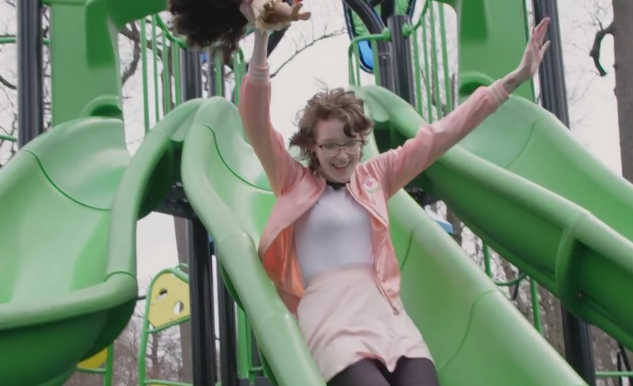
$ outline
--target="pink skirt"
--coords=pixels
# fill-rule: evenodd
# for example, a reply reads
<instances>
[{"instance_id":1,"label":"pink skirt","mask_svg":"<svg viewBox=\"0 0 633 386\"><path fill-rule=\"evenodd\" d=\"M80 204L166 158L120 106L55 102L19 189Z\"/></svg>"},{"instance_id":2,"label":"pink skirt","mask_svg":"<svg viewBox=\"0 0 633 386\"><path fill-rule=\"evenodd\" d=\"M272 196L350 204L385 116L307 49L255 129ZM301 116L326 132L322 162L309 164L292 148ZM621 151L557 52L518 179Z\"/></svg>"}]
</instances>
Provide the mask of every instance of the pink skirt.
<instances>
[{"instance_id":1,"label":"pink skirt","mask_svg":"<svg viewBox=\"0 0 633 386\"><path fill-rule=\"evenodd\" d=\"M326 382L347 367L364 358L374 358L382 361L389 371L393 371L399 358L403 356L411 358L427 358L433 361L427 346L418 330L406 312L401 312L396 315L378 288L373 269L367 266L352 266L318 276L310 282L298 307L297 314L299 326L310 352Z\"/></svg>"}]
</instances>

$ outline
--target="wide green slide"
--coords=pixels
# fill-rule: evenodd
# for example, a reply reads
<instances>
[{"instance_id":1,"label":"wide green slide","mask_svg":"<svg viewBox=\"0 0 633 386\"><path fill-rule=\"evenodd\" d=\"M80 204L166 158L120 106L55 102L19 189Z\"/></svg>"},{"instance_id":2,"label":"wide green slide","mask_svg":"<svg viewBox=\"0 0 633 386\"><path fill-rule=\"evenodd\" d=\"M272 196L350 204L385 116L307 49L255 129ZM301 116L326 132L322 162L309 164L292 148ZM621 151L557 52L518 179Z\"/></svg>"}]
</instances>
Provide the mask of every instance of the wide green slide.
<instances>
[{"instance_id":1,"label":"wide green slide","mask_svg":"<svg viewBox=\"0 0 633 386\"><path fill-rule=\"evenodd\" d=\"M393 239L403 273L402 298L409 313L425 337L435 358L443 386L482 385L490 386L585 385L583 381L536 331L479 268L405 191L401 191L390 200L389 205ZM302 340L296 323L281 301L259 262L256 250L260 235L274 202L266 177L244 134L236 107L223 98L211 98L198 111L184 140L181 169L183 185L192 206L214 239L220 261L230 289L250 320L271 379L278 385L325 385ZM370 101L371 115L379 119L388 117L380 102L385 97L389 102L393 95L375 87L358 88L360 95ZM367 158L379 154L373 140L366 150ZM401 123L412 123L410 116Z\"/></svg>"},{"instance_id":2,"label":"wide green slide","mask_svg":"<svg viewBox=\"0 0 633 386\"><path fill-rule=\"evenodd\" d=\"M21 386L44 385L61 385L75 370L78 359L91 356L111 343L127 324L135 305L137 293L136 262L124 256L109 253L108 245L119 243L122 248L135 248L134 237L114 238L110 236L110 228L124 225L128 219L113 210L116 193L130 158L125 146L123 125L120 120L91 118L67 123L38 138L22 149L0 172L0 215L2 219L0 233L0 384Z\"/></svg>"},{"instance_id":3,"label":"wide green slide","mask_svg":"<svg viewBox=\"0 0 633 386\"><path fill-rule=\"evenodd\" d=\"M193 101L161 121L147 137L133 158L126 147L124 124L120 119L100 118L83 118L67 122L40 136L19 151L0 171L0 265L0 386L61 386L76 369L78 361L88 358L110 345L126 326L136 305L138 289L136 277L136 222L158 206L166 195L176 174L177 164L170 136L184 125L189 128L190 113L203 101Z\"/></svg>"},{"instance_id":4,"label":"wide green slide","mask_svg":"<svg viewBox=\"0 0 633 386\"><path fill-rule=\"evenodd\" d=\"M432 165L423 175L422 185L437 195L479 236L503 256L557 296L569 310L582 319L599 327L629 348L633 348L633 308L630 301L633 285L633 186L621 177L609 170L585 150L571 135L566 127L552 114L523 98L514 96L471 134ZM372 117L382 125L408 138L414 135L423 121L408 103L382 88L369 87L358 90L369 104Z\"/></svg>"}]
</instances>

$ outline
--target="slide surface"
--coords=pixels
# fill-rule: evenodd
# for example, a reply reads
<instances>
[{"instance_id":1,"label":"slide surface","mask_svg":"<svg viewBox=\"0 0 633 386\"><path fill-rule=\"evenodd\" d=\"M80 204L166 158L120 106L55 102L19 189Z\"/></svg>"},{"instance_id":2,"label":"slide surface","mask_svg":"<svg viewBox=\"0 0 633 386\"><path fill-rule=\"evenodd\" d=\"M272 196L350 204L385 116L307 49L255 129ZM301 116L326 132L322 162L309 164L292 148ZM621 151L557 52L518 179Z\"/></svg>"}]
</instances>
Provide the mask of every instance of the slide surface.
<instances>
[{"instance_id":1,"label":"slide surface","mask_svg":"<svg viewBox=\"0 0 633 386\"><path fill-rule=\"evenodd\" d=\"M0 385L33 386L61 386L76 369L78 362L91 357L110 345L126 326L136 305L138 290L136 275L136 222L158 207L167 195L174 180L178 178L177 158L174 139L189 129L192 117L206 100L195 100L181 106L163 119L148 133L139 149L131 156L126 146L124 125L120 120L104 118L85 118L65 123L40 136L22 149L0 172L0 347Z\"/></svg>"},{"instance_id":2,"label":"slide surface","mask_svg":"<svg viewBox=\"0 0 633 386\"><path fill-rule=\"evenodd\" d=\"M435 358L443 386L479 386L586 385L582 380L535 330L476 265L432 219L402 190L390 200L389 205L393 239L403 273L402 298L410 315L425 337ZM259 162L245 139L236 107L223 98L210 98L199 110L184 141L181 170L184 188L193 207L215 240L219 258L230 289L250 320L272 380L279 386L324 384L304 344L296 323L288 313L259 262L256 250L261 232L275 201ZM375 88L361 88L361 93L368 98L391 98ZM386 117L378 103L371 103L372 114L380 119ZM367 157L375 156L378 152L373 140L366 150Z\"/></svg>"},{"instance_id":3,"label":"slide surface","mask_svg":"<svg viewBox=\"0 0 633 386\"><path fill-rule=\"evenodd\" d=\"M0 170L0 315L0 385L39 386L59 386L74 372L78 361L87 358L108 346L125 327L135 306L137 293L136 261L132 254L110 254L108 245L115 243L119 249L135 251L135 237L109 237L111 227L129 228L129 221L136 222L136 216L127 217L115 212L115 198L130 159L125 143L123 126L119 120L90 118L66 123L39 137L24 148ZM122 201L129 201L133 195L124 191L120 195L129 196Z\"/></svg>"},{"instance_id":4,"label":"slide surface","mask_svg":"<svg viewBox=\"0 0 633 386\"><path fill-rule=\"evenodd\" d=\"M555 116L523 98L514 96L459 144L449 151L426 171L421 179L422 185L442 199L479 236L504 257L560 298L566 308L582 319L599 327L629 348L633 348L633 307L630 300L633 284L633 185L609 170L583 148ZM407 138L412 137L423 120L405 101L379 87L369 87L359 90L370 104L369 110L376 120Z\"/></svg>"}]
</instances>

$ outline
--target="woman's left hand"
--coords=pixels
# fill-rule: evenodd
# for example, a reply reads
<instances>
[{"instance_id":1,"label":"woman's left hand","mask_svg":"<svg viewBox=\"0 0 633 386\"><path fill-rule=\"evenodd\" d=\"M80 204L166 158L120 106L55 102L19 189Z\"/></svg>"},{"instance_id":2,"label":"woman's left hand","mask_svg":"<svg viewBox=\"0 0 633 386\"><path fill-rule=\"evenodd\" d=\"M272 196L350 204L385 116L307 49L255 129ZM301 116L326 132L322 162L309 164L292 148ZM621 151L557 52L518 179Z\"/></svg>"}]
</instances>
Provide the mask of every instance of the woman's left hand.
<instances>
[{"instance_id":1,"label":"woman's left hand","mask_svg":"<svg viewBox=\"0 0 633 386\"><path fill-rule=\"evenodd\" d=\"M543 59L545 53L550 45L550 41L544 42L550 20L547 16L536 26L525 49L524 54L517 71L519 78L519 83L522 83L531 79L536 73Z\"/></svg>"}]
</instances>

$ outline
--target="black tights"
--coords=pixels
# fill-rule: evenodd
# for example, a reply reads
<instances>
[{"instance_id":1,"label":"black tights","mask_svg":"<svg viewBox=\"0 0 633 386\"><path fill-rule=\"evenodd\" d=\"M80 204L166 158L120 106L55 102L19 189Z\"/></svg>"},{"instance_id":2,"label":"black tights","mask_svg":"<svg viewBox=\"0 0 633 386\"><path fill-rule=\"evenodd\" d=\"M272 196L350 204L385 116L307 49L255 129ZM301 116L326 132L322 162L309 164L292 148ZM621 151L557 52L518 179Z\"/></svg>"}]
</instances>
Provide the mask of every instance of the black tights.
<instances>
[{"instance_id":1,"label":"black tights","mask_svg":"<svg viewBox=\"0 0 633 386\"><path fill-rule=\"evenodd\" d=\"M429 359L401 357L392 373L385 366L382 361L371 359L364 359L348 367L333 377L327 384L327 386L440 386L434 364Z\"/></svg>"}]
</instances>

